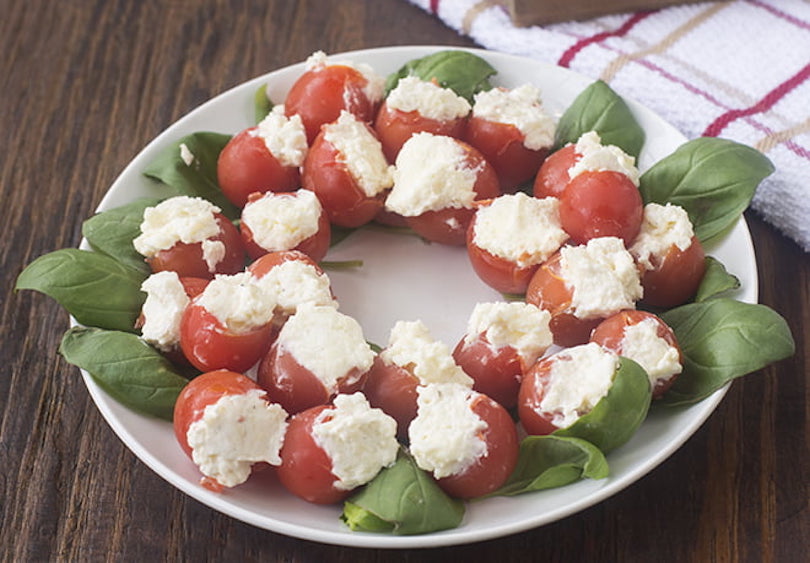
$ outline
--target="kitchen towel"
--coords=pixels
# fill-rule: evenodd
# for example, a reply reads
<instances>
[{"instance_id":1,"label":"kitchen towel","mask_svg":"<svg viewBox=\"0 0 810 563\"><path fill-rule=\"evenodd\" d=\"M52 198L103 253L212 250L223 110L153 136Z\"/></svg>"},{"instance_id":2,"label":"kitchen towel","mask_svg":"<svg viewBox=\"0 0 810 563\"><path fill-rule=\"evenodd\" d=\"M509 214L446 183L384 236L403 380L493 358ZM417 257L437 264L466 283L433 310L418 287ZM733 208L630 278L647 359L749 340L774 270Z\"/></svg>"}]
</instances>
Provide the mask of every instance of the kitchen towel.
<instances>
[{"instance_id":1,"label":"kitchen towel","mask_svg":"<svg viewBox=\"0 0 810 563\"><path fill-rule=\"evenodd\" d=\"M678 5L662 9L610 15L584 21L573 21L541 26L515 27L506 8L495 0L407 0L440 18L444 23L485 48L525 56L566 67L590 77L608 82L614 90L650 108L688 137L713 136L727 138L757 148L771 160L777 170L760 184L751 207L771 224L810 253L810 0L741 0Z\"/></svg>"}]
</instances>

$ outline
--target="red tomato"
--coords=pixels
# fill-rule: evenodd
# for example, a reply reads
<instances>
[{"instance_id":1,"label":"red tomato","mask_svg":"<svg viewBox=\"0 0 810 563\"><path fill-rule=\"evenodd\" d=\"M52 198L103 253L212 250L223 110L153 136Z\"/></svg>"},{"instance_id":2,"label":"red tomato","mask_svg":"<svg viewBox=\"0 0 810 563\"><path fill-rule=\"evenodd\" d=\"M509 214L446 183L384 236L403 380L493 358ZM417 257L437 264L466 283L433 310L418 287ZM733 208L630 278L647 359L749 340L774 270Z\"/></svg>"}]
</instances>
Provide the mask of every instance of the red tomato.
<instances>
[{"instance_id":1,"label":"red tomato","mask_svg":"<svg viewBox=\"0 0 810 563\"><path fill-rule=\"evenodd\" d=\"M540 167L535 179L533 187L533 195L538 198L549 197L560 197L570 179L569 173L569 169L574 166L579 157L575 151L575 145L570 144L556 151L547 157Z\"/></svg>"},{"instance_id":2,"label":"red tomato","mask_svg":"<svg viewBox=\"0 0 810 563\"><path fill-rule=\"evenodd\" d=\"M518 128L511 124L494 122L472 115L468 121L465 134L465 140L480 151L496 171L502 191L512 191L520 185L534 178L548 153L547 149L534 150L527 148L524 144L525 138Z\"/></svg>"},{"instance_id":3,"label":"red tomato","mask_svg":"<svg viewBox=\"0 0 810 563\"><path fill-rule=\"evenodd\" d=\"M239 207L244 207L250 194L256 192L289 192L299 187L299 170L297 166L285 166L269 151L263 139L254 134L258 127L254 126L240 132L229 141L220 153L217 163L217 178L224 195L233 203Z\"/></svg>"},{"instance_id":4,"label":"red tomato","mask_svg":"<svg viewBox=\"0 0 810 563\"><path fill-rule=\"evenodd\" d=\"M276 330L272 322L244 333L237 333L228 329L210 312L194 300L186 309L181 320L180 337L180 346L184 354L191 364L201 371L211 371L219 369L226 369L239 372L247 371L261 358L274 339Z\"/></svg>"},{"instance_id":5,"label":"red tomato","mask_svg":"<svg viewBox=\"0 0 810 563\"><path fill-rule=\"evenodd\" d=\"M321 133L316 138L305 159L302 177L303 187L315 193L318 197L332 223L345 227L358 227L371 221L383 207L383 195L372 197L366 195L349 169L341 153Z\"/></svg>"},{"instance_id":6,"label":"red tomato","mask_svg":"<svg viewBox=\"0 0 810 563\"><path fill-rule=\"evenodd\" d=\"M453 357L457 364L474 380L473 389L488 396L506 408L513 408L517 402L517 396L525 366L515 349L511 346L496 348L489 343L484 334L479 334L468 344L463 337L457 345L453 352Z\"/></svg>"},{"instance_id":7,"label":"red tomato","mask_svg":"<svg viewBox=\"0 0 810 563\"><path fill-rule=\"evenodd\" d=\"M459 139L463 137L466 122L466 118L459 118L446 121L441 121L423 116L417 111L404 112L397 109L391 109L384 100L374 122L374 128L382 144L384 153L389 162L395 162L397 155L404 144L414 133L425 132L452 137Z\"/></svg>"},{"instance_id":8,"label":"red tomato","mask_svg":"<svg viewBox=\"0 0 810 563\"><path fill-rule=\"evenodd\" d=\"M308 409L293 416L290 420L280 454L282 462L278 467L277 474L282 485L293 494L309 502L319 504L335 504L346 498L351 491L336 488L334 484L338 479L332 472L332 461L328 454L316 442L313 436L313 423L321 412L330 407L326 405L320 405Z\"/></svg>"},{"instance_id":9,"label":"red tomato","mask_svg":"<svg viewBox=\"0 0 810 563\"><path fill-rule=\"evenodd\" d=\"M656 332L657 336L664 339L669 345L678 350L679 362L683 365L683 357L674 332L662 319L651 313L638 310L626 310L613 315L601 322L592 333L590 340L621 355L627 355L624 345L625 331L629 327L650 319L656 324ZM652 398L657 399L664 395L677 378L677 374L667 378L657 379L653 385ZM631 355L629 359L634 359Z\"/></svg>"},{"instance_id":10,"label":"red tomato","mask_svg":"<svg viewBox=\"0 0 810 563\"><path fill-rule=\"evenodd\" d=\"M641 279L641 283L644 290L642 301L648 305L655 307L670 308L686 303L696 292L705 274L705 252L697 237L693 237L690 246L682 251L676 246L672 245L665 255L657 259L653 258L654 269L643 271Z\"/></svg>"},{"instance_id":11,"label":"red tomato","mask_svg":"<svg viewBox=\"0 0 810 563\"><path fill-rule=\"evenodd\" d=\"M622 238L627 246L631 244L640 231L643 215L643 203L639 190L625 174L613 171L599 171L597 172L583 172L570 181L560 197L560 220L563 228L576 244L583 244L593 238L612 236Z\"/></svg>"},{"instance_id":12,"label":"red tomato","mask_svg":"<svg viewBox=\"0 0 810 563\"><path fill-rule=\"evenodd\" d=\"M367 377L363 391L372 407L379 408L397 421L398 437L403 440L407 438L407 430L410 423L415 417L417 412L417 389L420 383L418 378L402 367L394 364L387 364L377 355Z\"/></svg>"},{"instance_id":13,"label":"red tomato","mask_svg":"<svg viewBox=\"0 0 810 563\"><path fill-rule=\"evenodd\" d=\"M482 437L487 447L487 453L479 458L470 466L460 473L442 478L437 480L438 485L449 495L456 498L469 499L485 495L501 487L517 465L519 450L519 441L515 423L505 408L492 399L482 394L478 394L471 404L471 409L487 424Z\"/></svg>"},{"instance_id":14,"label":"red tomato","mask_svg":"<svg viewBox=\"0 0 810 563\"><path fill-rule=\"evenodd\" d=\"M180 277L180 281L184 288L185 292L188 296L192 300L203 292L210 281L209 279L192 277Z\"/></svg>"},{"instance_id":15,"label":"red tomato","mask_svg":"<svg viewBox=\"0 0 810 563\"><path fill-rule=\"evenodd\" d=\"M545 387L549 381L554 360L554 356L548 356L537 361L529 370L524 377L520 387L518 398L518 412L521 424L529 435L547 435L559 429L553 422L554 412L544 412L540 405L544 397Z\"/></svg>"},{"instance_id":16,"label":"red tomato","mask_svg":"<svg viewBox=\"0 0 810 563\"><path fill-rule=\"evenodd\" d=\"M261 278L273 268L285 262L296 260L301 261L313 267L318 274L324 274L323 270L313 258L299 250L287 250L285 251L278 251L266 253L248 266L247 270L256 278Z\"/></svg>"},{"instance_id":17,"label":"red tomato","mask_svg":"<svg viewBox=\"0 0 810 563\"><path fill-rule=\"evenodd\" d=\"M248 255L254 261L269 252L291 250L297 250L306 254L316 261L322 260L328 251L331 240L331 226L325 210L322 209L318 222L316 232L299 243L293 248L266 248L257 243L254 231L243 215L240 225L240 231L243 242ZM267 197L266 194L255 193L248 197L248 203L254 202L263 197ZM286 192L273 194L278 197L287 197L294 198L298 192Z\"/></svg>"},{"instance_id":18,"label":"red tomato","mask_svg":"<svg viewBox=\"0 0 810 563\"><path fill-rule=\"evenodd\" d=\"M322 125L337 120L342 110L347 110L359 119L371 123L377 110L377 101L370 99L365 90L369 80L359 71L349 66L341 65L325 65L308 70L301 75L292 86L285 100L285 112L286 116L300 115L307 133L308 142L312 144Z\"/></svg>"},{"instance_id":19,"label":"red tomato","mask_svg":"<svg viewBox=\"0 0 810 563\"><path fill-rule=\"evenodd\" d=\"M550 328L554 337L554 343L564 347L570 347L587 342L591 332L601 320L600 318L590 319L581 319L575 316L571 310L573 291L567 285L561 274L561 255L559 251L538 268L531 280L527 289L525 301L551 312Z\"/></svg>"},{"instance_id":20,"label":"red tomato","mask_svg":"<svg viewBox=\"0 0 810 563\"><path fill-rule=\"evenodd\" d=\"M220 241L225 245L225 256L215 267L213 273L204 259L202 243L188 243L178 242L170 248L160 251L153 256L146 259L153 273L167 270L177 272L180 277L192 277L208 279L212 279L215 274L234 274L243 270L245 263L245 252L241 237L237 228L223 215L217 213L215 216L221 232L209 240Z\"/></svg>"}]
</instances>

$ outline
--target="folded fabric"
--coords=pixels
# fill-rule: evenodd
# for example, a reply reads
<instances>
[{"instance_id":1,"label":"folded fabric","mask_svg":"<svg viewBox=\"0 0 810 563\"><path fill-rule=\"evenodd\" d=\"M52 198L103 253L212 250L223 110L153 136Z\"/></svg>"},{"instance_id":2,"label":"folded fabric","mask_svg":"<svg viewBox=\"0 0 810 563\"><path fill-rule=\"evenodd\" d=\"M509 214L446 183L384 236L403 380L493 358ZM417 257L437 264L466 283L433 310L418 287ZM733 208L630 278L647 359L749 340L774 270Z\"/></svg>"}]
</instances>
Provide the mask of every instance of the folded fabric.
<instances>
[{"instance_id":1,"label":"folded fabric","mask_svg":"<svg viewBox=\"0 0 810 563\"><path fill-rule=\"evenodd\" d=\"M486 48L521 55L566 67L593 78L605 80L615 91L652 109L688 137L718 136L744 143L761 151L775 164L776 172L760 184L751 207L766 220L810 253L810 4L805 0L756 0L686 4L656 10L610 15L589 20L528 27L515 27L503 3L492 0L408 0L438 17L447 25Z\"/></svg>"}]
</instances>

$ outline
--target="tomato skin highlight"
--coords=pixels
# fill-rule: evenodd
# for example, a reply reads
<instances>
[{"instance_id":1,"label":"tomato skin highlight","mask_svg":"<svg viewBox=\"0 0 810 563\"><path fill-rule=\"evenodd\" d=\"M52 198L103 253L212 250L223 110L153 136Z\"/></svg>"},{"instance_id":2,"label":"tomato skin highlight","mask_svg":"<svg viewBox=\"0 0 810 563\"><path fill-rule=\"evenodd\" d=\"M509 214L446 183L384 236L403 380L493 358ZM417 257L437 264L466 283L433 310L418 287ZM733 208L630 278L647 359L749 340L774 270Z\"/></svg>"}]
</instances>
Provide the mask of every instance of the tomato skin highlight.
<instances>
[{"instance_id":1,"label":"tomato skin highlight","mask_svg":"<svg viewBox=\"0 0 810 563\"><path fill-rule=\"evenodd\" d=\"M374 122L374 129L382 145L384 154L389 162L393 163L405 142L415 133L424 132L452 137L459 139L463 138L466 125L466 118L459 118L446 121L440 121L423 116L417 110L406 112L388 107L387 103L383 100Z\"/></svg>"},{"instance_id":2,"label":"tomato skin highlight","mask_svg":"<svg viewBox=\"0 0 810 563\"><path fill-rule=\"evenodd\" d=\"M202 243L190 243L177 242L171 248L159 251L154 255L146 259L153 273L164 271L175 271L181 277L188 277L201 278L210 280L217 274L234 274L243 270L245 263L245 252L241 237L238 230L233 223L220 213L215 213L215 219L220 228L220 232L209 240L220 241L225 245L225 255L211 272L203 256Z\"/></svg>"},{"instance_id":3,"label":"tomato skin highlight","mask_svg":"<svg viewBox=\"0 0 810 563\"><path fill-rule=\"evenodd\" d=\"M653 307L670 308L686 303L694 296L704 276L706 267L705 260L705 251L697 237L693 236L690 246L682 251L673 245L659 262L654 264L655 268L642 273L641 282L644 292L642 302Z\"/></svg>"},{"instance_id":4,"label":"tomato skin highlight","mask_svg":"<svg viewBox=\"0 0 810 563\"><path fill-rule=\"evenodd\" d=\"M482 496L495 491L505 482L516 466L519 452L519 441L515 424L505 408L486 395L480 394L473 400L471 408L487 425L482 437L487 445L487 453L479 458L463 472L438 479L437 483L447 494L455 498L470 499Z\"/></svg>"},{"instance_id":5,"label":"tomato skin highlight","mask_svg":"<svg viewBox=\"0 0 810 563\"><path fill-rule=\"evenodd\" d=\"M363 390L371 406L380 409L397 421L397 435L401 441L407 439L408 427L417 414L417 389L420 383L418 378L402 367L394 364L387 364L377 355L368 374Z\"/></svg>"},{"instance_id":6,"label":"tomato skin highlight","mask_svg":"<svg viewBox=\"0 0 810 563\"><path fill-rule=\"evenodd\" d=\"M550 378L553 357L547 357L539 360L531 367L524 377L518 394L518 413L522 426L529 435L547 435L559 429L553 422L553 413L544 412L540 406L545 394L545 388Z\"/></svg>"},{"instance_id":7,"label":"tomato skin highlight","mask_svg":"<svg viewBox=\"0 0 810 563\"><path fill-rule=\"evenodd\" d=\"M279 347L275 342L259 363L257 374L257 383L266 390L271 400L279 404L290 414L298 413L312 407L325 404L332 398L330 393L322 382L309 370L305 368L289 353Z\"/></svg>"},{"instance_id":8,"label":"tomato skin highlight","mask_svg":"<svg viewBox=\"0 0 810 563\"><path fill-rule=\"evenodd\" d=\"M560 197L565 189L570 179L569 173L569 169L574 166L579 158L575 151L575 145L571 144L563 147L548 156L541 165L535 179L533 186L533 195L539 198L550 197Z\"/></svg>"},{"instance_id":9,"label":"tomato skin highlight","mask_svg":"<svg viewBox=\"0 0 810 563\"><path fill-rule=\"evenodd\" d=\"M473 389L489 397L508 409L515 406L524 368L523 364L516 350L511 345L495 349L487 340L484 334L479 334L468 344L463 337L457 345L453 352L453 357L457 364L474 380Z\"/></svg>"},{"instance_id":10,"label":"tomato skin highlight","mask_svg":"<svg viewBox=\"0 0 810 563\"><path fill-rule=\"evenodd\" d=\"M300 181L298 166L285 166L269 151L263 139L255 134L258 127L254 126L240 132L228 142L219 155L217 163L217 180L224 194L232 203L241 208L247 203L249 195L255 192L289 192L299 187Z\"/></svg>"},{"instance_id":11,"label":"tomato skin highlight","mask_svg":"<svg viewBox=\"0 0 810 563\"><path fill-rule=\"evenodd\" d=\"M290 420L280 454L282 462L277 469L277 474L281 483L288 491L309 502L317 504L335 504L346 498L352 491L338 489L334 485L338 478L332 473L332 461L326 452L318 445L313 437L313 423L321 412L329 407L327 404L310 408L293 416Z\"/></svg>"},{"instance_id":12,"label":"tomato skin highlight","mask_svg":"<svg viewBox=\"0 0 810 563\"><path fill-rule=\"evenodd\" d=\"M500 292L510 294L525 294L532 277L539 267L539 263L526 266L521 266L510 260L497 256L482 248L475 243L475 215L471 220L466 233L466 246L471 266L481 280L494 289Z\"/></svg>"},{"instance_id":13,"label":"tomato skin highlight","mask_svg":"<svg viewBox=\"0 0 810 563\"><path fill-rule=\"evenodd\" d=\"M571 180L560 197L560 220L563 228L576 244L584 244L593 238L613 236L621 238L626 246L630 246L640 231L643 218L643 202L639 190L625 174L613 171L582 172Z\"/></svg>"}]
</instances>

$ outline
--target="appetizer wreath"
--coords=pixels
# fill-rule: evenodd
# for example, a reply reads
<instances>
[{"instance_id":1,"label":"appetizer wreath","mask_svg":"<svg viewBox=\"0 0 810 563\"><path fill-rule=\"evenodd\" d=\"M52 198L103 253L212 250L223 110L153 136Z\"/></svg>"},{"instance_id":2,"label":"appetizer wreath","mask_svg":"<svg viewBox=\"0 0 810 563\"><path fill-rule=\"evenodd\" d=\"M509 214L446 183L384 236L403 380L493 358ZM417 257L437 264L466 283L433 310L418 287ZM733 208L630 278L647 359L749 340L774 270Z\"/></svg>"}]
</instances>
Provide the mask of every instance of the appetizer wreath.
<instances>
[{"instance_id":1,"label":"appetizer wreath","mask_svg":"<svg viewBox=\"0 0 810 563\"><path fill-rule=\"evenodd\" d=\"M702 249L733 226L773 166L757 151L726 140L705 137L688 142L641 174L635 165L645 134L622 99L600 80L585 89L557 121L545 113L538 88L529 84L511 90L491 86L496 70L471 52L443 51L410 62L385 81L368 68L314 54L282 104L273 106L262 88L256 95L257 124L233 136L206 132L191 134L169 147L144 172L167 190L162 200L141 199L89 218L82 231L92 250L62 249L38 258L19 275L16 288L37 290L57 300L78 323L65 333L59 352L121 403L141 413L172 420L178 442L200 470L203 485L218 492L246 481L257 466L273 465L282 485L312 503L344 503L342 518L351 529L402 534L427 533L460 525L467 499L536 491L609 474L605 454L629 441L651 408L698 402L733 379L793 354L794 342L784 320L769 308L729 298L740 283ZM419 235L428 242L465 247L473 269L484 282L504 294L504 300L475 306L464 336L453 349L434 339L422 321L397 321L384 347L367 342L357 321L341 312L325 271L337 267L362 267L362 263L324 263L328 249L359 228L384 228Z\"/></svg>"}]
</instances>

